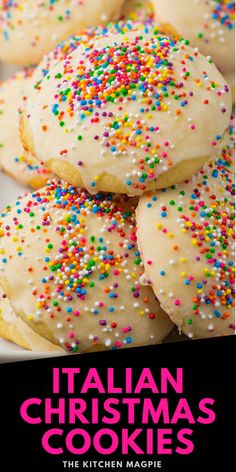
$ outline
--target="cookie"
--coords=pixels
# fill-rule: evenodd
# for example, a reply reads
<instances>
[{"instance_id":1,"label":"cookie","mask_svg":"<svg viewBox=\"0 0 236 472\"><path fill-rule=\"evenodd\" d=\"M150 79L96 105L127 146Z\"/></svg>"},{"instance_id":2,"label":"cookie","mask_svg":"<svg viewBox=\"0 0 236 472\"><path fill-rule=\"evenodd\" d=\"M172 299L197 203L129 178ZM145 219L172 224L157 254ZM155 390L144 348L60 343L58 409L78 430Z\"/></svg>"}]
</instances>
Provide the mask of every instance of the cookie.
<instances>
[{"instance_id":1,"label":"cookie","mask_svg":"<svg viewBox=\"0 0 236 472\"><path fill-rule=\"evenodd\" d=\"M155 27L145 25L140 32L140 23L134 23L132 31L125 33L109 34L88 43L86 47L81 45L59 62L29 95L21 123L21 136L25 147L61 178L76 186L85 187L92 193L107 191L139 195L147 190L169 186L192 176L210 156L216 153L219 141L228 124L231 108L231 95L227 84L212 62L184 43L159 34Z\"/></svg>"},{"instance_id":2,"label":"cookie","mask_svg":"<svg viewBox=\"0 0 236 472\"><path fill-rule=\"evenodd\" d=\"M50 171L45 166L41 166L38 161L29 153L23 149L19 135L19 120L21 109L25 102L27 97L27 86L33 71L32 69L26 69L19 72L5 82L0 83L0 165L5 172L10 175L21 184L35 188L41 188L51 176Z\"/></svg>"},{"instance_id":3,"label":"cookie","mask_svg":"<svg viewBox=\"0 0 236 472\"><path fill-rule=\"evenodd\" d=\"M234 334L235 330L234 305L234 275L235 271L234 258L234 143L234 127L230 126L221 147L220 151L214 160L210 160L196 176L190 181L162 191L146 195L141 198L137 211L138 237L138 242L144 262L146 283L150 283L163 308L184 333L190 338L202 338Z\"/></svg>"},{"instance_id":4,"label":"cookie","mask_svg":"<svg viewBox=\"0 0 236 472\"><path fill-rule=\"evenodd\" d=\"M139 280L143 270L141 258L136 243L135 204L127 197L121 201L114 196L101 194L90 196L87 192L59 182L50 181L45 188L18 200L16 205L2 214L0 222L0 283L16 314L35 332L50 342L60 346L70 352L80 352L146 345L162 341L170 331L173 325L169 318L161 309L151 288L141 286ZM20 268L20 277L17 268L18 264Z\"/></svg>"},{"instance_id":5,"label":"cookie","mask_svg":"<svg viewBox=\"0 0 236 472\"><path fill-rule=\"evenodd\" d=\"M52 49L62 40L88 26L97 25L116 19L119 17L124 0L118 0L114 2L107 0L46 0L42 2L37 2L30 0L5 0L0 7L0 61L26 66L34 64L38 64L44 54Z\"/></svg>"}]
</instances>

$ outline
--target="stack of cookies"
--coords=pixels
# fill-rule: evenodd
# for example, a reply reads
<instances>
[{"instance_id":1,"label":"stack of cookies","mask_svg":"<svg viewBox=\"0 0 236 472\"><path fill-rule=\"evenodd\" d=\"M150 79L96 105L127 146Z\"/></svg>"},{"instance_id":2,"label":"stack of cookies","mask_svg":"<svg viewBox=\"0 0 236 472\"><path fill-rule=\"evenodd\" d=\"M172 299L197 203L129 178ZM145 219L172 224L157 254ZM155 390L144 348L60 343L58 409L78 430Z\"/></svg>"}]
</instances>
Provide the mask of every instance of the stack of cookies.
<instances>
[{"instance_id":1,"label":"stack of cookies","mask_svg":"<svg viewBox=\"0 0 236 472\"><path fill-rule=\"evenodd\" d=\"M0 213L0 335L28 349L42 351L85 352L161 343L175 326L191 339L234 334L234 125L231 86L225 77L233 77L234 2L206 0L180 1L178 11L170 0L116 2L83 0L51 1L38 4L28 1L5 2L0 12L0 59L27 66L0 86L0 161L4 170L19 181L34 188L34 192L20 197Z\"/></svg>"}]
</instances>

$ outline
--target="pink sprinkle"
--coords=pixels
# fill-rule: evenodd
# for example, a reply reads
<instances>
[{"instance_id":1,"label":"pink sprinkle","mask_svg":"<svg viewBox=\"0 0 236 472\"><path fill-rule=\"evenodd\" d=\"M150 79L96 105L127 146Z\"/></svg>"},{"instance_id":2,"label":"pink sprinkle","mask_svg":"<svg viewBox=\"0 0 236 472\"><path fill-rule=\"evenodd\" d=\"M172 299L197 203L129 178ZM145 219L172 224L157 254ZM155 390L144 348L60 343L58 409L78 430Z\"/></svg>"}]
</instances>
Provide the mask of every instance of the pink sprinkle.
<instances>
[{"instance_id":1,"label":"pink sprinkle","mask_svg":"<svg viewBox=\"0 0 236 472\"><path fill-rule=\"evenodd\" d=\"M150 261L149 259L147 262L148 265L151 265L152 263L151 259Z\"/></svg>"},{"instance_id":2,"label":"pink sprinkle","mask_svg":"<svg viewBox=\"0 0 236 472\"><path fill-rule=\"evenodd\" d=\"M179 306L181 303L182 302L178 299L176 299L175 302L174 302L176 306Z\"/></svg>"},{"instance_id":3,"label":"pink sprinkle","mask_svg":"<svg viewBox=\"0 0 236 472\"><path fill-rule=\"evenodd\" d=\"M129 332L129 328L127 327L125 327L121 330L126 333Z\"/></svg>"}]
</instances>

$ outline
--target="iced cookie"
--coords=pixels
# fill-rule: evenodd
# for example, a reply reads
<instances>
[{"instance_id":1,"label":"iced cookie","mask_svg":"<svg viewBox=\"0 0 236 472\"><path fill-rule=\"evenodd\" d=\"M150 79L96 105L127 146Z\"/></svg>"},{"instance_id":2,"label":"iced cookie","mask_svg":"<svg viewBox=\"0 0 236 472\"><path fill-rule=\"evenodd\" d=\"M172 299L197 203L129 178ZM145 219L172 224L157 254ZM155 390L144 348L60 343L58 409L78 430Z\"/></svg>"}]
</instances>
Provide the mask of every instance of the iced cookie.
<instances>
[{"instance_id":1,"label":"iced cookie","mask_svg":"<svg viewBox=\"0 0 236 472\"><path fill-rule=\"evenodd\" d=\"M234 30L235 20L235 1L226 0L153 0L154 7L156 8L156 17L162 29L170 33L189 40L191 45L199 48L201 53L207 56L210 55L215 63L220 69L222 73L229 82L230 86L234 84L235 29Z\"/></svg>"},{"instance_id":2,"label":"iced cookie","mask_svg":"<svg viewBox=\"0 0 236 472\"><path fill-rule=\"evenodd\" d=\"M51 181L45 188L17 201L15 206L2 215L0 222L0 282L16 313L32 330L52 343L59 345L69 351L80 352L151 344L160 342L169 332L173 325L169 318L161 309L151 288L141 286L139 280L143 270L139 252L136 244L135 205L127 197L119 203L114 196L101 194L90 196L86 191L77 189L69 185ZM21 277L16 269L19 263Z\"/></svg>"},{"instance_id":3,"label":"iced cookie","mask_svg":"<svg viewBox=\"0 0 236 472\"><path fill-rule=\"evenodd\" d=\"M138 237L138 242L145 268L145 279L153 288L163 308L184 333L191 338L201 338L235 334L234 305L234 167L233 163L234 155L234 129L230 126L215 160L210 160L192 180L169 189L146 195L141 198L137 211Z\"/></svg>"},{"instance_id":4,"label":"iced cookie","mask_svg":"<svg viewBox=\"0 0 236 472\"><path fill-rule=\"evenodd\" d=\"M124 0L117 0L114 2L110 0L46 0L41 2L29 0L5 0L1 2L0 11L0 61L27 66L38 63L44 54L52 49L62 40L88 26L103 24L108 21L116 19L119 17Z\"/></svg>"},{"instance_id":5,"label":"iced cookie","mask_svg":"<svg viewBox=\"0 0 236 472\"><path fill-rule=\"evenodd\" d=\"M182 42L160 35L155 28L145 27L140 35L139 25L135 24L132 31L125 33L109 34L88 43L87 47L82 45L55 66L39 85L29 95L21 124L21 136L25 147L60 177L74 185L88 188L89 192L106 191L139 195L148 190L171 185L192 176L210 156L216 153L219 141L228 124L231 108L231 95L227 84L212 62Z\"/></svg>"},{"instance_id":6,"label":"iced cookie","mask_svg":"<svg viewBox=\"0 0 236 472\"><path fill-rule=\"evenodd\" d=\"M0 287L0 337L4 338L17 344L26 349L36 351L45 352L56 351L60 352L64 352L60 347L49 342L45 339L40 336L31 329L28 325L24 323L22 319L16 315L7 298Z\"/></svg>"},{"instance_id":7,"label":"iced cookie","mask_svg":"<svg viewBox=\"0 0 236 472\"><path fill-rule=\"evenodd\" d=\"M22 107L26 103L28 82L32 74L32 69L27 69L17 73L7 81L0 83L0 164L4 171L22 184L36 188L42 187L51 176L50 171L39 163L32 155L24 150L19 135L19 119Z\"/></svg>"}]
</instances>

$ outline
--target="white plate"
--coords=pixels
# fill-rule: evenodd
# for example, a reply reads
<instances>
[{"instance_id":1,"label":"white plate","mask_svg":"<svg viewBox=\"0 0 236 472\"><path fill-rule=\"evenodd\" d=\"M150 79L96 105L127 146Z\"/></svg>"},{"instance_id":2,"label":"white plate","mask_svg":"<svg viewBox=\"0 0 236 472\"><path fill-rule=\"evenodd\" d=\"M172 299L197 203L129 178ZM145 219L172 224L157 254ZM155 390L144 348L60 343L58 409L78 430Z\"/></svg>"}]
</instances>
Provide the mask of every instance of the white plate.
<instances>
[{"instance_id":1,"label":"white plate","mask_svg":"<svg viewBox=\"0 0 236 472\"><path fill-rule=\"evenodd\" d=\"M0 338L0 364L3 363L20 361L36 359L53 357L58 356L62 356L63 354L64 353L52 352L37 352L29 351L9 341ZM66 351L65 354L66 356Z\"/></svg>"}]
</instances>

